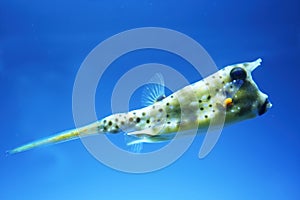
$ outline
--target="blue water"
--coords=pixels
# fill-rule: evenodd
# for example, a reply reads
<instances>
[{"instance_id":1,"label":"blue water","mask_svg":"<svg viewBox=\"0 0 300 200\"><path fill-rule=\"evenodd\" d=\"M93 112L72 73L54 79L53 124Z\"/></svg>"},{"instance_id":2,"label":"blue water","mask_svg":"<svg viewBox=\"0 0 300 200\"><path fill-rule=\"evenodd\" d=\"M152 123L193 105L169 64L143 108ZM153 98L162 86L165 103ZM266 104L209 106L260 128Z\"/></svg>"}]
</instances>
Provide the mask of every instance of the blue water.
<instances>
[{"instance_id":1,"label":"blue water","mask_svg":"<svg viewBox=\"0 0 300 200\"><path fill-rule=\"evenodd\" d=\"M0 159L0 199L6 200L25 199L198 199L250 199L300 199L300 188L299 84L300 64L300 2L291 0L239 1L235 0L223 1L135 1L131 0L105 1L59 1L53 0L48 2L8 1L0 1L0 61L1 115L1 135L0 150L3 154ZM72 93L75 77L82 62L91 50L102 41L113 35L126 30L145 26L153 26L174 29L191 37L204 46L219 68L229 64L263 58L263 65L252 74L261 89L269 95L274 107L261 117L239 123L224 129L220 139L210 155L201 161L197 156L203 137L198 137L186 153L173 164L161 170L145 174L129 174L114 170L100 163L90 155L79 140L38 149L7 157L4 156L5 151L29 141L50 135L56 132L74 127L72 112ZM97 108L99 117L110 114L110 95L114 85L123 72L118 70L118 66L124 66L128 70L139 64L154 62L166 64L180 71L191 82L197 81L198 77L186 61L159 51L142 51L123 56L112 65L103 80L105 85L103 91L98 91ZM131 101L131 108L138 107L140 99Z\"/></svg>"}]
</instances>

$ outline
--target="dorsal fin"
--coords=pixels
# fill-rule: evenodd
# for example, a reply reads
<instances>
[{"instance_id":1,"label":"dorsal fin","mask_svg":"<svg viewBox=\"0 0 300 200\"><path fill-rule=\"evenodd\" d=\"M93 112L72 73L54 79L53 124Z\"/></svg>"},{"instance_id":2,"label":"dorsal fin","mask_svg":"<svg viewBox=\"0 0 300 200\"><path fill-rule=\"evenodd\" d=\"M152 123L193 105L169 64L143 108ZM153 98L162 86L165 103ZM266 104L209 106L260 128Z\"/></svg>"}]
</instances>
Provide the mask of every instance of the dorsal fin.
<instances>
[{"instance_id":1,"label":"dorsal fin","mask_svg":"<svg viewBox=\"0 0 300 200\"><path fill-rule=\"evenodd\" d=\"M148 106L154 104L154 103L162 100L166 97L165 94L164 81L163 77L161 73L156 73L149 81L144 90L142 94L142 105L144 106Z\"/></svg>"}]
</instances>

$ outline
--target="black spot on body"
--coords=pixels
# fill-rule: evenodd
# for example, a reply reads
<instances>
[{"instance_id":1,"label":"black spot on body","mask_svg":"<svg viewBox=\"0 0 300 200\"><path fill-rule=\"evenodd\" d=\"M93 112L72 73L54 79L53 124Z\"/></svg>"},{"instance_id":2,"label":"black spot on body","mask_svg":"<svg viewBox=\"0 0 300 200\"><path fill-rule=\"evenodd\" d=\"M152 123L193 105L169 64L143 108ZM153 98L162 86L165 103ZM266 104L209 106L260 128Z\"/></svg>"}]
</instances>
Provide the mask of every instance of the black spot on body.
<instances>
[{"instance_id":1,"label":"black spot on body","mask_svg":"<svg viewBox=\"0 0 300 200\"><path fill-rule=\"evenodd\" d=\"M112 121L109 121L108 124L110 127L112 125Z\"/></svg>"},{"instance_id":2,"label":"black spot on body","mask_svg":"<svg viewBox=\"0 0 300 200\"><path fill-rule=\"evenodd\" d=\"M156 101L161 101L167 96L164 95L162 95L158 97Z\"/></svg>"},{"instance_id":3,"label":"black spot on body","mask_svg":"<svg viewBox=\"0 0 300 200\"><path fill-rule=\"evenodd\" d=\"M137 124L138 123L142 120L138 117L136 119Z\"/></svg>"}]
</instances>

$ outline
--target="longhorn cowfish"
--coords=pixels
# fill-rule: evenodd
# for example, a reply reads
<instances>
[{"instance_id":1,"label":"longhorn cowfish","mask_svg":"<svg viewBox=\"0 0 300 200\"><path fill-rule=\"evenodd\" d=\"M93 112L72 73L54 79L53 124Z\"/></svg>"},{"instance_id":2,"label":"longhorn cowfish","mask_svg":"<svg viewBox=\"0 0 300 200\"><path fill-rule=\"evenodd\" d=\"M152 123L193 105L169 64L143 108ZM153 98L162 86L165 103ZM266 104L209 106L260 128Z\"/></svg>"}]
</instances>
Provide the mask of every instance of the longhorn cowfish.
<instances>
[{"instance_id":1,"label":"longhorn cowfish","mask_svg":"<svg viewBox=\"0 0 300 200\"><path fill-rule=\"evenodd\" d=\"M220 115L220 113L225 112L225 124L228 124L256 117L265 113L272 105L269 101L267 95L261 92L251 76L252 71L258 67L262 61L260 58L255 61L231 65L224 68L209 76L204 79L183 88L168 96L163 95L164 88L160 80L155 90L147 88L146 95L149 105L143 108L124 113L113 114L83 127L65 131L55 135L39 140L32 142L8 151L9 155L25 151L40 146L57 143L95 134L108 134L125 133L129 145L139 145L143 143L151 143L167 141L171 140L176 133L180 135L180 131L195 129L201 130L207 128L212 120Z\"/></svg>"}]
</instances>

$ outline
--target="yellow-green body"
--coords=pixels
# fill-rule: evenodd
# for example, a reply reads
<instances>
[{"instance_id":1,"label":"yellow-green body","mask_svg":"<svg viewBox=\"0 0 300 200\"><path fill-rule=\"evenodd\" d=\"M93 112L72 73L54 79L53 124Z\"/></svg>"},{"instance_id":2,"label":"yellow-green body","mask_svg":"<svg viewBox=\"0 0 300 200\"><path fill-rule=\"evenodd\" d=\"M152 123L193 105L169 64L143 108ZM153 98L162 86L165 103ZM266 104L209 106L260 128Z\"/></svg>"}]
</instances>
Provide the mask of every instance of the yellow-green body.
<instances>
[{"instance_id":1,"label":"yellow-green body","mask_svg":"<svg viewBox=\"0 0 300 200\"><path fill-rule=\"evenodd\" d=\"M84 127L64 132L11 150L10 153L18 153L42 145L56 143L78 138L80 136L86 136L94 134L109 133L117 133L124 132L129 136L137 138L132 144L143 142L158 142L172 139L178 131L193 129L204 129L208 127L212 119L225 112L226 112L225 123L231 123L254 117L265 111L272 106L267 100L267 96L260 91L252 79L251 73L256 67L260 65L261 59L251 62L228 66L211 75L205 79L185 87L169 96L146 107L126 113L120 113L111 115ZM239 68L246 72L246 76L241 80L233 80L232 75L232 69ZM226 104L226 99L230 99L231 104Z\"/></svg>"}]
</instances>

